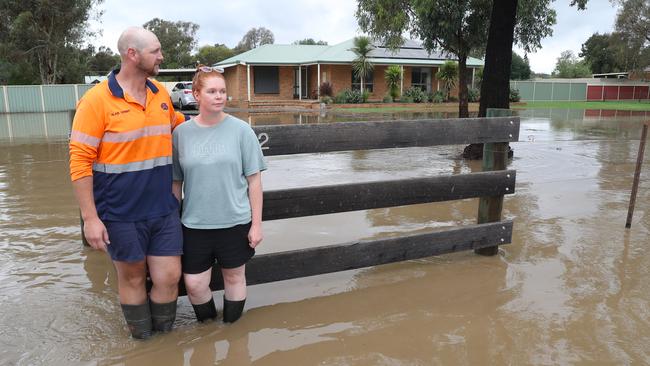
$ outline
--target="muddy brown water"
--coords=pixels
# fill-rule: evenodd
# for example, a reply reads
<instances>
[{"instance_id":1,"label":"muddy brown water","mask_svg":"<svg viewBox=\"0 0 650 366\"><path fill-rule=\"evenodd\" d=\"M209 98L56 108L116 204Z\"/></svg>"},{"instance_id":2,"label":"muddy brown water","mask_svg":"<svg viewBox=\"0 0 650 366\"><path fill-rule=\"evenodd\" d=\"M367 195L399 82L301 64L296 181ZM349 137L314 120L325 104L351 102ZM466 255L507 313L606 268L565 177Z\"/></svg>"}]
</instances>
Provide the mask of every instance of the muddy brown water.
<instances>
[{"instance_id":1,"label":"muddy brown water","mask_svg":"<svg viewBox=\"0 0 650 366\"><path fill-rule=\"evenodd\" d=\"M0 142L0 365L211 365L465 365L650 364L650 259L648 254L650 221L650 162L644 162L632 229L624 227L642 121L639 117L589 118L578 112L522 111L520 142L514 143L515 157L508 166L517 170L516 194L505 197L504 216L515 221L513 244L501 246L497 257L481 257L468 252L250 287L246 313L239 322L228 326L221 323L196 324L188 299L181 297L174 332L143 342L130 340L120 312L112 266L106 255L80 246L78 213L67 174L67 146L64 138L15 140ZM265 222L265 239L258 254L473 223L479 203L474 199ZM266 189L478 171L481 166L457 159L461 146L270 157L264 179ZM222 292L214 295L219 304Z\"/></svg>"}]
</instances>

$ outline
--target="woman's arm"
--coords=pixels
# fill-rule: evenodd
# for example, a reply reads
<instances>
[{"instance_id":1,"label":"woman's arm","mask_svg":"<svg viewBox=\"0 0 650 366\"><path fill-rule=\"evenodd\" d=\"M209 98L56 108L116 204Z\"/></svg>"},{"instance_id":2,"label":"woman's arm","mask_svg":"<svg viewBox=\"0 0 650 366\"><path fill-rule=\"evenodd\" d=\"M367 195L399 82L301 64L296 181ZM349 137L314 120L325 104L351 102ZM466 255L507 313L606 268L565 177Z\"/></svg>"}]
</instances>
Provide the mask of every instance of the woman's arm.
<instances>
[{"instance_id":1,"label":"woman's arm","mask_svg":"<svg viewBox=\"0 0 650 366\"><path fill-rule=\"evenodd\" d=\"M251 228L248 235L249 242L251 247L254 248L263 240L262 227L262 218L263 196L261 177L261 172L256 173L246 177L248 184L248 195L250 203L252 215Z\"/></svg>"}]
</instances>

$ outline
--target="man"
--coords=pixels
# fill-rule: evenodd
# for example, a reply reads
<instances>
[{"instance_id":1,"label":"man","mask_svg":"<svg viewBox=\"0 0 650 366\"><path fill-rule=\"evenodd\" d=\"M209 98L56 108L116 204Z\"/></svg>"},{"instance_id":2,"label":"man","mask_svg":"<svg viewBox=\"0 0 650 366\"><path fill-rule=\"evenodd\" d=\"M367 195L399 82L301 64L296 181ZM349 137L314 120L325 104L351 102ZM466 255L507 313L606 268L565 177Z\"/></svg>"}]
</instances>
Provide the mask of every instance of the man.
<instances>
[{"instance_id":1,"label":"man","mask_svg":"<svg viewBox=\"0 0 650 366\"><path fill-rule=\"evenodd\" d=\"M78 103L70 140L70 166L72 183L84 223L83 231L88 242L94 249L108 251L116 268L120 303L127 323L134 338L145 339L152 335L152 331L170 331L175 318L178 287L181 272L182 236L177 201L172 194L172 153L171 130L184 120L174 112L169 95L161 84L147 78L156 76L163 58L159 41L153 33L143 28L132 27L125 30L117 41L122 67L111 72L107 80L90 89ZM148 269L153 285L148 296L145 285Z\"/></svg>"}]
</instances>

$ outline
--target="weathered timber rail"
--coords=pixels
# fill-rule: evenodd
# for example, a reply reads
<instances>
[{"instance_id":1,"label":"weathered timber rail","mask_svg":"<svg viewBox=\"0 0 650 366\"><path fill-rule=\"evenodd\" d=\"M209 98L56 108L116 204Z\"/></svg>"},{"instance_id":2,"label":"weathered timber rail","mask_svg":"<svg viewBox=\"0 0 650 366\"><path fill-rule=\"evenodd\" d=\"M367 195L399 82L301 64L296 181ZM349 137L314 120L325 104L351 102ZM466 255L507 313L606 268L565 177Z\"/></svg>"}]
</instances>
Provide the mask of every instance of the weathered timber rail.
<instances>
[{"instance_id":1,"label":"weathered timber rail","mask_svg":"<svg viewBox=\"0 0 650 366\"><path fill-rule=\"evenodd\" d=\"M505 154L509 142L517 141L519 134L519 116L490 118L358 122L306 125L254 126L265 156L342 151L485 143L484 163L483 172L453 175L275 190L264 192L263 221L351 211L481 197L481 210L489 209L490 213L487 217L478 216L478 224L459 227L444 231L435 231L382 239L369 240L259 255L252 258L246 269L248 285L252 285L360 268L472 249L479 254L494 255L499 245L511 243L513 222L500 220L503 195L515 193L516 171L505 169ZM219 265L215 264L210 286L213 291L224 289ZM182 283L180 294L186 294Z\"/></svg>"}]
</instances>

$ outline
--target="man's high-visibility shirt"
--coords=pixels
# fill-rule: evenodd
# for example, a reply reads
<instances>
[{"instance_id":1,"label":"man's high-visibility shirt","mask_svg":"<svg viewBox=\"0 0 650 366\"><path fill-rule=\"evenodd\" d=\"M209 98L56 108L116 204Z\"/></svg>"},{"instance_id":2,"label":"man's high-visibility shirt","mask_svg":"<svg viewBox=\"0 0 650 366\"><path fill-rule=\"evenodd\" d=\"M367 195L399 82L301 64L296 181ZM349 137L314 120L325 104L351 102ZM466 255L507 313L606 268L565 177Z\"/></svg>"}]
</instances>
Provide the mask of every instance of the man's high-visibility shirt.
<instances>
[{"instance_id":1,"label":"man's high-visibility shirt","mask_svg":"<svg viewBox=\"0 0 650 366\"><path fill-rule=\"evenodd\" d=\"M169 95L163 85L153 80L146 80L146 103L144 107L123 91L115 76L120 70L114 70L107 79L89 90L79 101L73 123L70 139L70 173L72 181L88 176L93 176L93 192L98 215L102 220L117 221L138 221L166 215L179 208L178 203L171 193L172 175L172 129L186 119L174 111Z\"/></svg>"}]
</instances>

